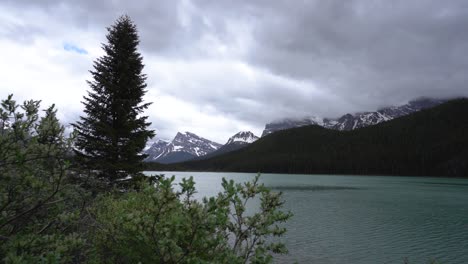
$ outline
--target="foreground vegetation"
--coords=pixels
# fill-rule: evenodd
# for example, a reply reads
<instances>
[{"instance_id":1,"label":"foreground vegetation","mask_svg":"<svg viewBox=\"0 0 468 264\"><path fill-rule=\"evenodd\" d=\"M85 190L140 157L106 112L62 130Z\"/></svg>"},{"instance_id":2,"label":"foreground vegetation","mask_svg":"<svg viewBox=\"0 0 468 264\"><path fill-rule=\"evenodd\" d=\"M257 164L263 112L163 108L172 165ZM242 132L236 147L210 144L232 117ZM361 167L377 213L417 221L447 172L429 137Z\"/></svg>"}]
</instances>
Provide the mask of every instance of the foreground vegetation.
<instances>
[{"instance_id":1,"label":"foreground vegetation","mask_svg":"<svg viewBox=\"0 0 468 264\"><path fill-rule=\"evenodd\" d=\"M177 185L173 178L166 178L161 176L144 178L133 182L133 189L116 188L104 190L101 186L108 186L91 172L84 171L75 163L71 148L74 137L66 138L62 127L56 117L56 111L53 106L47 109L43 117L39 117L39 101L29 101L20 106L10 97L2 101L0 113L0 259L6 263L193 263L270 263L274 253L285 253L286 249L282 243L277 243L270 238L282 236L286 230L280 225L292 215L279 209L283 204L280 193L273 193L258 182L258 175L253 182L237 184L232 181L222 181L224 191L214 197L197 200L192 196L196 193L195 184L192 179L185 179ZM247 215L246 210L252 203L259 204L256 211Z\"/></svg>"},{"instance_id":2,"label":"foreground vegetation","mask_svg":"<svg viewBox=\"0 0 468 264\"><path fill-rule=\"evenodd\" d=\"M291 129L277 132L260 139L246 148L205 160L166 165L156 164L147 164L148 169L165 170L212 171L253 172L325 174L408 175L467 177L468 173L468 118L468 99L458 99L406 116L373 126L350 131L339 131L326 129L318 126L310 126Z\"/></svg>"}]
</instances>

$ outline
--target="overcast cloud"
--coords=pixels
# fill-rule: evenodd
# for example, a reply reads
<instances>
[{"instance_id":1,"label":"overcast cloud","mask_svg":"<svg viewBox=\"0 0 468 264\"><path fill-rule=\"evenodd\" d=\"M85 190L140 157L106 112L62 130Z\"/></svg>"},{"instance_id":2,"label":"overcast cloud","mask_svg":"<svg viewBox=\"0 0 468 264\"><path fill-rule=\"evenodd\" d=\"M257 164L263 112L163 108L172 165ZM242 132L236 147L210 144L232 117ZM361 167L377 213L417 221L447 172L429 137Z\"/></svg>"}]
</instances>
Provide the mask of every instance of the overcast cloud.
<instances>
[{"instance_id":1,"label":"overcast cloud","mask_svg":"<svg viewBox=\"0 0 468 264\"><path fill-rule=\"evenodd\" d=\"M324 117L334 117L349 112L372 110L384 106L404 103L418 97L443 97L468 96L468 1L412 0L391 1L367 0L329 0L325 1L261 0L157 0L110 0L106 1L86 0L75 1L57 0L0 0L0 98L5 98L7 94L14 93L17 100L42 99L44 106L54 103L59 107L61 121L74 122L82 110L81 99L88 88L86 84L93 60L102 55L101 45L105 40L106 30L121 14L128 14L138 26L148 83L147 101L155 102L147 112L160 138L170 139L179 131L189 131L222 143L239 130L250 130L259 135L267 122L280 118L313 115Z\"/></svg>"}]
</instances>

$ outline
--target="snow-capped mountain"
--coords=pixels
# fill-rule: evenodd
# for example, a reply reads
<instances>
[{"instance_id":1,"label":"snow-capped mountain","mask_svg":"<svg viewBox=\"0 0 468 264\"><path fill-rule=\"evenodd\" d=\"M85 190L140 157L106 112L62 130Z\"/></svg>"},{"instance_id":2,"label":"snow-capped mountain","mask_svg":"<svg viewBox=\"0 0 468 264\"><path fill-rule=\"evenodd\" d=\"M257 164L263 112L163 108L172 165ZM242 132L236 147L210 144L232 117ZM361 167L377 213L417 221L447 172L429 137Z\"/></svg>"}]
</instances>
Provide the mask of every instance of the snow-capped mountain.
<instances>
[{"instance_id":1,"label":"snow-capped mountain","mask_svg":"<svg viewBox=\"0 0 468 264\"><path fill-rule=\"evenodd\" d=\"M374 112L366 112L351 114L347 114L335 119L330 119L326 118L322 119L315 117L296 119L289 119L273 122L266 125L262 135L262 137L276 131L309 125L318 125L326 128L340 130L351 130L367 126L373 125L415 112L438 105L446 101L447 100L438 99L422 98L420 99L411 101L407 104L403 105L384 108Z\"/></svg>"},{"instance_id":2,"label":"snow-capped mountain","mask_svg":"<svg viewBox=\"0 0 468 264\"><path fill-rule=\"evenodd\" d=\"M171 143L165 140L157 139L148 142L144 152L148 155L147 160L150 159L154 159L154 160L167 154L168 149L166 147Z\"/></svg>"},{"instance_id":3,"label":"snow-capped mountain","mask_svg":"<svg viewBox=\"0 0 468 264\"><path fill-rule=\"evenodd\" d=\"M254 142L259 139L259 138L249 131L242 131L240 132L239 132L230 138L229 139L225 145L234 144L234 143L239 144L249 144Z\"/></svg>"},{"instance_id":4,"label":"snow-capped mountain","mask_svg":"<svg viewBox=\"0 0 468 264\"><path fill-rule=\"evenodd\" d=\"M179 132L171 142L167 142L162 140L157 141L144 153L148 154L146 161L165 163L169 163L180 162L203 156L216 150L222 146L221 144L206 139L189 132L181 133Z\"/></svg>"},{"instance_id":5,"label":"snow-capped mountain","mask_svg":"<svg viewBox=\"0 0 468 264\"><path fill-rule=\"evenodd\" d=\"M220 144L201 137L189 132L181 133L179 132L173 140L169 146L172 146L174 151L186 152L195 156L202 156L207 154L217 149L223 145Z\"/></svg>"},{"instance_id":6,"label":"snow-capped mountain","mask_svg":"<svg viewBox=\"0 0 468 264\"><path fill-rule=\"evenodd\" d=\"M245 147L259 139L260 138L252 133L253 132L247 131L242 131L237 133L228 140L227 143L215 151L203 156L196 158L197 160L210 158L223 154L237 150Z\"/></svg>"}]
</instances>

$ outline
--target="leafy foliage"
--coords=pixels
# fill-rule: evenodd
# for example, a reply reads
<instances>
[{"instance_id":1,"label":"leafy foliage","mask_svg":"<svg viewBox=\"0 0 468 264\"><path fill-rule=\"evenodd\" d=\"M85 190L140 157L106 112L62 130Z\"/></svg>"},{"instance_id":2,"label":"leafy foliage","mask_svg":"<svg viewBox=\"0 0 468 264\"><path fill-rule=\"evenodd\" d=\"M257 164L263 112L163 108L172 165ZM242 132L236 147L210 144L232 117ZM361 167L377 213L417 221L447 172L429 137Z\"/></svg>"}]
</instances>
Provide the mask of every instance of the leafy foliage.
<instances>
[{"instance_id":1,"label":"leafy foliage","mask_svg":"<svg viewBox=\"0 0 468 264\"><path fill-rule=\"evenodd\" d=\"M56 111L53 105L45 110L45 115L40 118L39 113L40 102L31 100L19 106L11 95L1 102L0 115L0 242L0 258L9 263L21 263L60 262L80 257L75 251L83 241L75 232L73 224L79 216L79 211L81 198L84 194L78 187L69 183L69 162L67 158L70 148L71 140L64 137L64 128L59 123L56 117Z\"/></svg>"},{"instance_id":2,"label":"leafy foliage","mask_svg":"<svg viewBox=\"0 0 468 264\"><path fill-rule=\"evenodd\" d=\"M154 137L154 132L147 129L151 123L147 122L147 116L140 116L151 103L143 103L143 97L146 92L146 76L142 73L143 67L142 58L137 49L139 41L136 27L128 16L122 16L108 29L107 44L103 44L105 55L94 62L94 69L91 73L94 79L88 83L91 89L84 98L85 116L81 116L79 121L74 124L77 134L77 138L75 146L76 153L90 169L100 171L99 176L114 184L130 175L136 176L142 169L142 161L146 156L141 154L148 138Z\"/></svg>"},{"instance_id":3,"label":"leafy foliage","mask_svg":"<svg viewBox=\"0 0 468 264\"><path fill-rule=\"evenodd\" d=\"M177 191L173 187L174 178L161 178L155 186L145 185L140 192L131 192L118 199L111 195L104 197L94 208L93 213L96 220L94 241L96 250L93 261L108 263L255 263L271 263L273 253L286 253L283 243L273 243L270 238L282 236L286 230L278 225L291 217L291 213L286 213L280 210L282 205L281 194L271 192L258 182L258 177L252 182L240 184L224 180L222 184L224 191L213 197L199 201L193 198L196 191L193 179L183 179ZM249 204L255 200L260 201L259 210L254 213L246 214Z\"/></svg>"},{"instance_id":4,"label":"leafy foliage","mask_svg":"<svg viewBox=\"0 0 468 264\"><path fill-rule=\"evenodd\" d=\"M260 139L246 148L206 160L189 162L171 165L146 165L150 168L155 167L161 170L198 170L251 172L347 174L390 175L456 176L464 177L468 175L468 120L468 99L460 99L448 102L433 108L422 111L373 126L350 131L335 131L316 126L301 127L277 132Z\"/></svg>"}]
</instances>

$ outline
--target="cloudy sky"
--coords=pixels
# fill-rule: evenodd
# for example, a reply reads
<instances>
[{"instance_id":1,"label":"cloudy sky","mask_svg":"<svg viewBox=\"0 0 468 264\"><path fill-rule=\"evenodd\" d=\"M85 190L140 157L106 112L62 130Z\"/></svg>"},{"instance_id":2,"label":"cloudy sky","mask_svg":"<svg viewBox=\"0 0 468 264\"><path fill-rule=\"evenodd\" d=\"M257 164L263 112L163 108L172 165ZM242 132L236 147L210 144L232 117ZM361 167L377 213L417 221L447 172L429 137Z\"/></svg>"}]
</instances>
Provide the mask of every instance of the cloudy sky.
<instances>
[{"instance_id":1,"label":"cloudy sky","mask_svg":"<svg viewBox=\"0 0 468 264\"><path fill-rule=\"evenodd\" d=\"M417 97L450 97L468 95L468 1L412 0L183 0L108 0L104 1L88 0L0 0L0 99L13 92L17 100L42 99L44 106L54 103L59 107L61 121L74 122L82 110L81 99L88 88L86 83L93 60L102 55L101 45L105 40L106 30L121 14L128 14L138 26L148 83L147 101L155 102L147 112L160 138L170 139L179 131L189 131L224 144L228 137L241 130L250 130L259 135L267 122L280 118L310 116L333 117L349 112L371 110L388 105L402 104Z\"/></svg>"}]
</instances>

